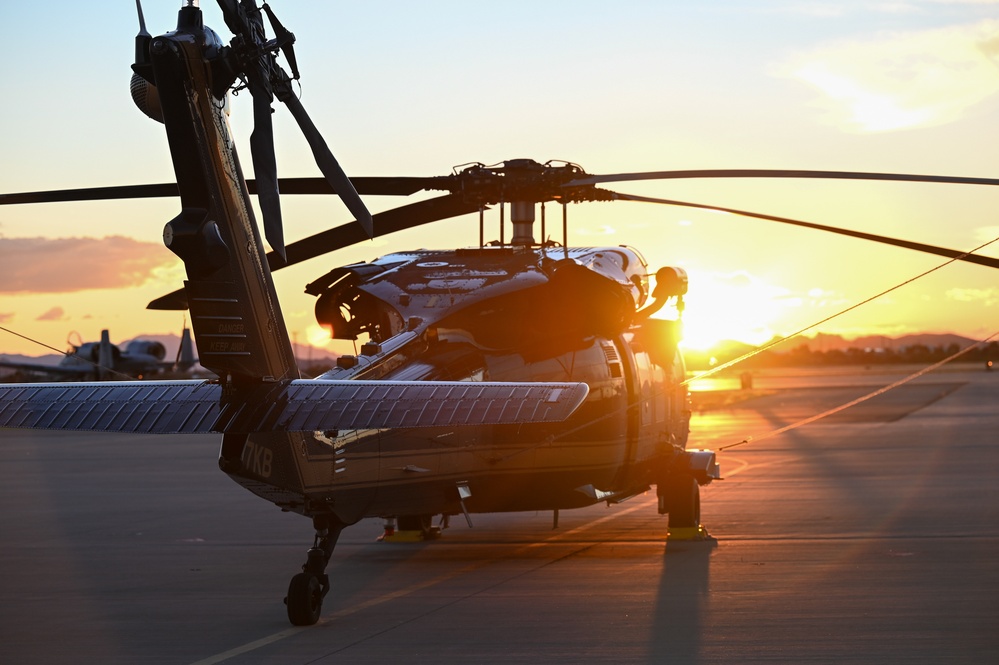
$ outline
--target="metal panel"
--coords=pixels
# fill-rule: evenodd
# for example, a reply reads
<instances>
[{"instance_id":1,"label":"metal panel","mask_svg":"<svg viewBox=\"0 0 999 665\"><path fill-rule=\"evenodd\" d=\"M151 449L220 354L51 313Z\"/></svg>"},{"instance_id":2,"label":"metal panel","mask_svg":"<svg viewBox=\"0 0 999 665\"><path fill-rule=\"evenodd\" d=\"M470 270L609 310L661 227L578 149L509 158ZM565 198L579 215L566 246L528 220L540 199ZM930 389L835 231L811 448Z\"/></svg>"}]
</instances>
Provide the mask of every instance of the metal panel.
<instances>
[{"instance_id":1,"label":"metal panel","mask_svg":"<svg viewBox=\"0 0 999 665\"><path fill-rule=\"evenodd\" d=\"M210 432L219 412L220 386L202 381L146 382L54 384L13 384L0 387L0 427L142 433L195 433Z\"/></svg>"},{"instance_id":2,"label":"metal panel","mask_svg":"<svg viewBox=\"0 0 999 665\"><path fill-rule=\"evenodd\" d=\"M231 429L241 431L295 431L380 429L559 422L568 417L586 397L589 388L584 384L552 383L410 382L296 380L276 384L243 400L227 404L224 415L219 402L221 391L219 385L200 381L51 384L13 384L0 387L0 427L142 433L197 433Z\"/></svg>"},{"instance_id":3,"label":"metal panel","mask_svg":"<svg viewBox=\"0 0 999 665\"><path fill-rule=\"evenodd\" d=\"M552 383L413 382L317 381L297 380L290 384L281 399L288 401L282 413L272 426L276 430L305 431L331 429L366 429L538 423L562 421L570 415L586 397L589 388L584 384Z\"/></svg>"}]
</instances>

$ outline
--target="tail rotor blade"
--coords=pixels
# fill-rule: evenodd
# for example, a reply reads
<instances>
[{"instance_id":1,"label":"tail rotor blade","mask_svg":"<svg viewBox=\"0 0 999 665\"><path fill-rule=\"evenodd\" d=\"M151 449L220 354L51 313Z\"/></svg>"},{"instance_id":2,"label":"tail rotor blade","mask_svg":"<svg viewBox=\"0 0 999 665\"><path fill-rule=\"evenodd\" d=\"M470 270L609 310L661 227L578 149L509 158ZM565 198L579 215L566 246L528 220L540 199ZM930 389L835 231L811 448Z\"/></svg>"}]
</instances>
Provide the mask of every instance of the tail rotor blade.
<instances>
[{"instance_id":1,"label":"tail rotor blade","mask_svg":"<svg viewBox=\"0 0 999 665\"><path fill-rule=\"evenodd\" d=\"M279 46L292 71L292 78L296 80L300 78L297 62L293 46L295 41L295 35L286 29L276 16L271 8L268 4L264 3L261 7L267 15L273 31L275 34L275 41Z\"/></svg>"},{"instance_id":2,"label":"tail rotor blade","mask_svg":"<svg viewBox=\"0 0 999 665\"><path fill-rule=\"evenodd\" d=\"M253 93L254 128L250 138L251 155L256 177L256 189L263 217L264 235L273 250L283 258L285 253L282 218L278 183L270 96L266 91L260 90Z\"/></svg>"}]
</instances>

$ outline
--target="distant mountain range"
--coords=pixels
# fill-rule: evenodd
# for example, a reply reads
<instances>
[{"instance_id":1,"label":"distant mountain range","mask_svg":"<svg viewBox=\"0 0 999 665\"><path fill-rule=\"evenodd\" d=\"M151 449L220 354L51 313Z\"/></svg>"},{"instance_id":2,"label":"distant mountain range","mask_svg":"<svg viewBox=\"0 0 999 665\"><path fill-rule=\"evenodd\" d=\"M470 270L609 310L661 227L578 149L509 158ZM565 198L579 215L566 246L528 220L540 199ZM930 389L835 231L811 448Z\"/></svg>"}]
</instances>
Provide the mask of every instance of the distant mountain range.
<instances>
[{"instance_id":1,"label":"distant mountain range","mask_svg":"<svg viewBox=\"0 0 999 665\"><path fill-rule=\"evenodd\" d=\"M807 359L802 357L802 352L818 361L829 354L840 354L839 358L860 351L863 358L872 353L883 358L902 357L919 347L924 347L923 356L927 351L938 353L954 345L961 349L971 346L978 341L954 334L934 334L926 333L906 335L894 338L880 335L865 336L856 338L845 338L839 335L819 334L811 337L795 336L772 347L756 360L749 362L756 363L761 361L782 363L781 358L793 359L797 355L796 363ZM720 362L726 362L752 352L758 347L735 341L723 341L707 351L685 350L684 355L689 367L708 367Z\"/></svg>"},{"instance_id":2,"label":"distant mountain range","mask_svg":"<svg viewBox=\"0 0 999 665\"><path fill-rule=\"evenodd\" d=\"M900 336L895 338L880 335L851 338L828 334L819 334L811 337L801 336L793 337L761 352L759 347L735 341L722 342L707 351L686 349L682 352L689 370L704 370L742 357L740 366L749 369L777 366L830 365L857 363L927 363L943 360L955 351L954 347L963 350L974 345L978 341L954 334L934 334L926 333ZM991 347L968 351L965 360L988 360L997 353L994 342Z\"/></svg>"},{"instance_id":3,"label":"distant mountain range","mask_svg":"<svg viewBox=\"0 0 999 665\"><path fill-rule=\"evenodd\" d=\"M799 336L791 338L775 348L774 352L787 352L805 345L813 352L824 351L853 349L880 349L900 351L913 346L922 345L930 348L941 347L945 348L955 344L962 349L974 344L976 340L953 334L932 334L928 333L907 335L895 338L877 335L847 339L840 336L820 333L813 337Z\"/></svg>"}]
</instances>

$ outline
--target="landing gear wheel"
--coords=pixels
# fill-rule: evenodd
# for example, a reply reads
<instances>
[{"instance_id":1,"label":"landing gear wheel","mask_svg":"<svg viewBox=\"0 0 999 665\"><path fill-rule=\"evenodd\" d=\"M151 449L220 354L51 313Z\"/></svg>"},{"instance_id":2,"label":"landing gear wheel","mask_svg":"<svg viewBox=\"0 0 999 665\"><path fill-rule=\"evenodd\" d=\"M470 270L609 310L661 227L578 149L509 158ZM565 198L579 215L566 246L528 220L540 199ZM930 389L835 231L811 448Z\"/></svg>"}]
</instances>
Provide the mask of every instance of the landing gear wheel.
<instances>
[{"instance_id":1,"label":"landing gear wheel","mask_svg":"<svg viewBox=\"0 0 999 665\"><path fill-rule=\"evenodd\" d=\"M305 572L295 574L290 583L286 600L288 617L292 624L298 626L314 625L320 617L321 613L323 596L321 583L315 575Z\"/></svg>"},{"instance_id":2,"label":"landing gear wheel","mask_svg":"<svg viewBox=\"0 0 999 665\"><path fill-rule=\"evenodd\" d=\"M302 572L292 578L285 601L288 617L292 624L298 626L315 625L321 614L323 599L330 589L330 580L325 571L341 531L346 525L331 514L313 515L313 524L316 531L313 546L307 551L307 561L302 567Z\"/></svg>"},{"instance_id":3,"label":"landing gear wheel","mask_svg":"<svg viewBox=\"0 0 999 665\"><path fill-rule=\"evenodd\" d=\"M699 486L694 477L686 474L681 474L671 477L667 493L667 504L669 508L669 519L668 524L670 528L698 528L700 524L700 509Z\"/></svg>"}]
</instances>

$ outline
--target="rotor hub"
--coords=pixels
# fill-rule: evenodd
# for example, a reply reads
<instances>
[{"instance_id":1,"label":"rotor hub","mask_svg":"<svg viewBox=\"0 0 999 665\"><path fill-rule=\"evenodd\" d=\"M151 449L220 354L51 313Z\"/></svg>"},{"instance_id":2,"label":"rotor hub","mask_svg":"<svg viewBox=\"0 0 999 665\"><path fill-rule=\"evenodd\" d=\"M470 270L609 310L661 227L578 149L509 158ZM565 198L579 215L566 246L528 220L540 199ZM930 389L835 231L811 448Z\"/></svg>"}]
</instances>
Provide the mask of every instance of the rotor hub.
<instances>
[{"instance_id":1,"label":"rotor hub","mask_svg":"<svg viewBox=\"0 0 999 665\"><path fill-rule=\"evenodd\" d=\"M450 191L480 205L493 205L514 201L534 204L549 201L564 203L585 201L612 200L613 196L609 191L599 189L592 185L565 187L569 183L589 175L578 165L568 162L549 161L543 164L530 159L513 159L494 166L477 163L456 168L456 172L441 183L438 189Z\"/></svg>"}]
</instances>

